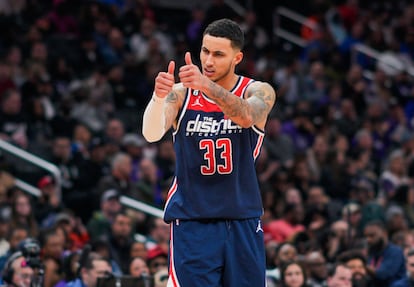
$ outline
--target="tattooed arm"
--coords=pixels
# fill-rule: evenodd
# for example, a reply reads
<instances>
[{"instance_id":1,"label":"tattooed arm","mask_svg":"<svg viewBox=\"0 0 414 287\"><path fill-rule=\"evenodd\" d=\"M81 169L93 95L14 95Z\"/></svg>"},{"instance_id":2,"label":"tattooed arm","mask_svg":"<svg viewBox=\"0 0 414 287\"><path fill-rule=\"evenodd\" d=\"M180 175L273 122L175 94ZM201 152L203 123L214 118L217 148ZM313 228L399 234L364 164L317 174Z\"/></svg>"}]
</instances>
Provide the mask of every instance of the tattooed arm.
<instances>
[{"instance_id":1,"label":"tattooed arm","mask_svg":"<svg viewBox=\"0 0 414 287\"><path fill-rule=\"evenodd\" d=\"M263 129L268 115L274 104L276 99L276 95L274 89L269 84L262 82L254 82L249 85L245 92L245 99L236 96L222 87L211 81L209 81L204 92L215 102L232 121L245 128L255 125L259 128Z\"/></svg>"},{"instance_id":2,"label":"tattooed arm","mask_svg":"<svg viewBox=\"0 0 414 287\"><path fill-rule=\"evenodd\" d=\"M259 128L263 129L268 115L274 104L276 99L276 95L274 90L269 84L262 82L254 82L249 85L245 92L245 98L238 97L221 86L217 84L201 73L198 67L192 63L190 52L186 52L185 57L186 65L182 66L179 71L179 78L184 87L191 88L195 90L200 90L216 103L231 120L240 126L246 128L255 125Z\"/></svg>"},{"instance_id":3,"label":"tattooed arm","mask_svg":"<svg viewBox=\"0 0 414 287\"><path fill-rule=\"evenodd\" d=\"M166 131L171 128L171 127L176 128L177 120L178 113L184 102L184 101L186 90L181 84L177 84L175 88L171 93L167 96L164 108L165 122L165 129Z\"/></svg>"}]
</instances>

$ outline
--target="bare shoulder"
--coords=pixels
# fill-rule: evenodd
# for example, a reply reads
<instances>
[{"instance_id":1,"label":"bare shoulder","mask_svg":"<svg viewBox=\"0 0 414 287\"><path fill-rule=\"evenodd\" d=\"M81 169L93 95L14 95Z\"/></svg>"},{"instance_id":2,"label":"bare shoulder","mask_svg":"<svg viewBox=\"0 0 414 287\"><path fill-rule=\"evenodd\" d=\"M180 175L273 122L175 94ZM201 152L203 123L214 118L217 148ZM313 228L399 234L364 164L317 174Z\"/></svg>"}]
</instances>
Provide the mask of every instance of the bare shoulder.
<instances>
[{"instance_id":1,"label":"bare shoulder","mask_svg":"<svg viewBox=\"0 0 414 287\"><path fill-rule=\"evenodd\" d=\"M261 101L265 104L267 108L267 112L269 112L272 108L276 100L276 93L272 86L268 83L259 81L255 81L248 86L246 90L245 97L246 99L250 99L250 101L253 101L257 100Z\"/></svg>"},{"instance_id":2,"label":"bare shoulder","mask_svg":"<svg viewBox=\"0 0 414 287\"><path fill-rule=\"evenodd\" d=\"M273 98L274 101L276 96L275 91L271 85L265 82L260 81L256 81L254 82L253 82L247 87L246 92L246 98L253 96L265 96Z\"/></svg>"}]
</instances>

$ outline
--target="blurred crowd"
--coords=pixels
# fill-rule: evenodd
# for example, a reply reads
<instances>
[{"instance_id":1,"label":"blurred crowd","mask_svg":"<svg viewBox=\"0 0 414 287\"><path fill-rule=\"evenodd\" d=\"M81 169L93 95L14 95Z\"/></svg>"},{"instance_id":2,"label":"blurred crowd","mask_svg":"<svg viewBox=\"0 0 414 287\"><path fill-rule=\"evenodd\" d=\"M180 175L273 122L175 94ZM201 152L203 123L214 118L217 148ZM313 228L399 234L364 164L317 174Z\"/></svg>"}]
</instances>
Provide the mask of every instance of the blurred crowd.
<instances>
[{"instance_id":1,"label":"blurred crowd","mask_svg":"<svg viewBox=\"0 0 414 287\"><path fill-rule=\"evenodd\" d=\"M49 174L3 154L0 158L0 262L7 271L9 257L20 248L26 238L37 238L44 269L44 286L65 285L79 276L75 265L85 244L91 245L92 261L98 255L110 262L105 271L115 274L153 275L160 270L166 274L169 228L161 219L122 207L120 196L125 195L162 209L175 167L175 157L170 134L155 144L148 144L140 134L142 113L152 93L155 76L173 59L180 65L184 62L184 53L190 50L196 62L203 28L213 20L225 17L238 21L245 32L244 61L238 66L238 73L271 83L277 92L277 102L266 125L266 139L256 166L264 205L263 226L266 239L268 286L413 286L414 278L414 87L412 66L414 58L414 5L409 1L336 1L320 0L288 2L288 6L301 12L314 27L287 25L307 43L303 48L275 37L273 26L263 16L277 8L276 4L239 1L247 9L244 15L237 14L221 0L211 0L208 6L194 6L185 10L161 8L145 0L20 0L3 1L0 6L0 138L57 165L63 180L59 183ZM41 190L41 197L32 197L16 187L15 178L23 179ZM354 50L355 44L364 44L378 52L376 59ZM348 285L334 285L341 279ZM95 287L96 278L86 287Z\"/></svg>"}]
</instances>

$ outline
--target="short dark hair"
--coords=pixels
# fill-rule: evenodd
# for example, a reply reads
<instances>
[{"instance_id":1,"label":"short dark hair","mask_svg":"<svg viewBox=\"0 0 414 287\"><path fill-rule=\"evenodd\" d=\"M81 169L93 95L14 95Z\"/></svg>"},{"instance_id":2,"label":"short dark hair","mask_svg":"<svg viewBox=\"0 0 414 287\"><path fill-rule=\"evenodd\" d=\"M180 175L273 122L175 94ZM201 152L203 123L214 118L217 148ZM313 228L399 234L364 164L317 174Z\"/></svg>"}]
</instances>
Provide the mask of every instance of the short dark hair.
<instances>
[{"instance_id":1,"label":"short dark hair","mask_svg":"<svg viewBox=\"0 0 414 287\"><path fill-rule=\"evenodd\" d=\"M239 25L235 22L229 19L224 18L224 19L217 20L209 24L202 35L210 35L216 37L220 37L225 38L230 40L233 48L237 48L241 50L244 45L244 34Z\"/></svg>"},{"instance_id":2,"label":"short dark hair","mask_svg":"<svg viewBox=\"0 0 414 287\"><path fill-rule=\"evenodd\" d=\"M332 277L335 276L336 273L338 268L339 267L341 266L347 269L351 269L344 263L340 262L336 262L332 265L328 266L328 277Z\"/></svg>"},{"instance_id":3,"label":"short dark hair","mask_svg":"<svg viewBox=\"0 0 414 287\"><path fill-rule=\"evenodd\" d=\"M365 265L367 262L366 257L358 250L352 249L343 252L338 256L337 261L338 262L346 264L350 261L353 260L357 259L361 261Z\"/></svg>"},{"instance_id":4,"label":"short dark hair","mask_svg":"<svg viewBox=\"0 0 414 287\"><path fill-rule=\"evenodd\" d=\"M85 261L81 267L86 269L89 270L93 269L95 267L94 264L95 261L104 261L108 263L109 264L108 260L102 256L98 253L94 252L90 252L92 253L89 253Z\"/></svg>"},{"instance_id":5,"label":"short dark hair","mask_svg":"<svg viewBox=\"0 0 414 287\"><path fill-rule=\"evenodd\" d=\"M367 222L365 226L365 227L370 226L375 226L384 231L387 231L387 229L383 221L377 219L373 219L373 220Z\"/></svg>"}]
</instances>

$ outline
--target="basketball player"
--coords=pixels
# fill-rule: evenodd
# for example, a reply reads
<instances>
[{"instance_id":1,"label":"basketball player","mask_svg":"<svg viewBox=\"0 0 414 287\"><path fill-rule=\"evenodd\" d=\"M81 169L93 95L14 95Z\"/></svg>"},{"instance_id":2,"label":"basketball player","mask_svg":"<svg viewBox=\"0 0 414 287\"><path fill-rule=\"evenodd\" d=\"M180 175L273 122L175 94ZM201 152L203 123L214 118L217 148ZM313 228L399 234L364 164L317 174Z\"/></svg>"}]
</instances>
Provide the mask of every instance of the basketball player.
<instances>
[{"instance_id":1,"label":"basketball player","mask_svg":"<svg viewBox=\"0 0 414 287\"><path fill-rule=\"evenodd\" d=\"M202 45L200 55L202 70L193 64L190 53L185 54L185 65L179 69L180 84L175 84L174 74L175 62L170 61L167 72L160 72L156 78L154 93L144 113L143 120L143 135L150 142L160 140L167 130L173 127L173 138L176 155L176 174L167 197L164 220L171 223L170 266L168 286L195 287L215 286L236 287L265 287L265 258L263 232L259 219L263 212L259 189L255 171L255 161L259 154L263 141L265 124L267 117L275 102L275 92L269 84L257 81L235 74L235 68L243 59L242 49L244 38L243 33L236 23L227 19L221 19L210 24L203 33Z\"/></svg>"}]
</instances>

